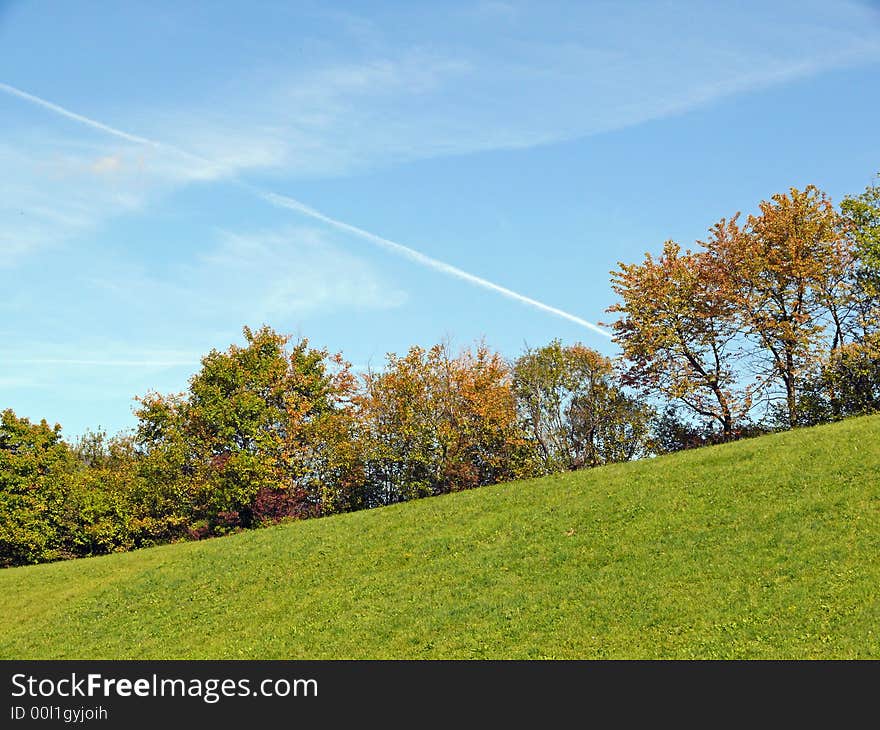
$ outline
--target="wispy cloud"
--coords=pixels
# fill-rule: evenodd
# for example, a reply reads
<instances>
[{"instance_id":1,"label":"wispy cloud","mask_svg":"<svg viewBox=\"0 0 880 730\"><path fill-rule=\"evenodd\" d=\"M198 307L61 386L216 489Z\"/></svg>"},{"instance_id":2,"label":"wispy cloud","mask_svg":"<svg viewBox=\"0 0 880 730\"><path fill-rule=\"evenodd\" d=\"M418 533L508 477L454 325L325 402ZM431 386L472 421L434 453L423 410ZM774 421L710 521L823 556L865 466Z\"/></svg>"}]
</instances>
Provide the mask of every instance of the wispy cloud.
<instances>
[{"instance_id":1,"label":"wispy cloud","mask_svg":"<svg viewBox=\"0 0 880 730\"><path fill-rule=\"evenodd\" d=\"M298 67L280 61L270 73L244 74L239 87L195 108L171 110L153 135L211 160L229 160L233 150L245 150L245 157L265 171L298 178L345 174L406 161L489 150L525 148L598 134L689 111L727 97L780 84L828 70L880 60L880 35L875 11L857 2L825 3L810 0L753 4L746 9L700 2L634 3L614 8L573 3L486 3L476 6L443 8L444 19L423 8L408 8L397 22L427 29L405 33L408 43L402 46L392 34L400 28L389 22L370 21L368 55ZM451 39L443 25L456 26Z\"/></svg>"},{"instance_id":2,"label":"wispy cloud","mask_svg":"<svg viewBox=\"0 0 880 730\"><path fill-rule=\"evenodd\" d=\"M14 376L10 377L4 376L0 376L0 390L6 389L10 390L14 389L31 388L38 388L44 386L37 380L28 376Z\"/></svg>"},{"instance_id":3,"label":"wispy cloud","mask_svg":"<svg viewBox=\"0 0 880 730\"><path fill-rule=\"evenodd\" d=\"M44 142L24 152L19 146L0 141L0 166L5 171L0 183L0 269L11 267L24 257L50 247L56 247L78 234L91 230L109 217L139 209L147 192L149 181L118 170L111 176L107 160L113 156L120 160L118 151L111 152L102 145L91 151L54 148ZM96 165L104 171L95 170Z\"/></svg>"},{"instance_id":4,"label":"wispy cloud","mask_svg":"<svg viewBox=\"0 0 880 730\"><path fill-rule=\"evenodd\" d=\"M75 343L65 342L54 342L49 338L7 343L0 351L0 363L8 370L20 370L17 374L4 381L6 387L10 387L17 380L22 380L37 371L96 366L126 369L165 369L197 366L201 356L194 351L164 347L151 348L143 344L139 346L110 338L84 334Z\"/></svg>"},{"instance_id":5,"label":"wispy cloud","mask_svg":"<svg viewBox=\"0 0 880 730\"><path fill-rule=\"evenodd\" d=\"M280 228L249 231L215 230L213 244L193 259L154 270L131 271L125 262L116 265L108 264L88 278L88 288L105 294L148 333L161 333L172 318L183 333L200 332L198 347L203 350L212 346L212 334L221 341L237 333L227 323L249 323L274 322L287 327L316 312L325 313L382 310L401 306L406 300L406 293L386 280L370 262L339 247L326 232L315 228L288 225Z\"/></svg>"},{"instance_id":6,"label":"wispy cloud","mask_svg":"<svg viewBox=\"0 0 880 730\"><path fill-rule=\"evenodd\" d=\"M218 306L214 292L225 290L227 301L219 306L247 315L248 321L270 321L280 317L288 321L318 311L323 312L386 309L401 306L406 300L407 294L384 280L370 262L340 248L322 231L306 227L288 226L280 229L245 232L218 231L218 245L199 259L194 265L185 267L187 286L210 294L201 305L215 312Z\"/></svg>"},{"instance_id":7,"label":"wispy cloud","mask_svg":"<svg viewBox=\"0 0 880 730\"><path fill-rule=\"evenodd\" d=\"M225 345L240 335L239 324L272 322L281 328L296 329L302 318L319 310L323 314L386 310L403 305L408 295L392 284L369 262L335 245L329 232L316 228L288 226L276 229L248 231L213 231L214 242L194 259L157 270L133 271L125 261L116 262L111 258L94 264L91 272L75 288L88 290L96 299L112 301L114 308L124 313L125 328L138 331L134 342L102 335L107 327L91 327L79 332L74 341L65 341L63 324L52 323L57 340L45 333L38 339L5 340L0 350L0 387L14 388L37 373L56 379L59 371L73 376L99 366L97 377L117 377L111 373L125 374L125 383L114 382L113 387L128 396L139 389L137 375L162 371L184 373L194 370L204 352ZM75 309L69 316L76 322L82 317Z\"/></svg>"}]
</instances>

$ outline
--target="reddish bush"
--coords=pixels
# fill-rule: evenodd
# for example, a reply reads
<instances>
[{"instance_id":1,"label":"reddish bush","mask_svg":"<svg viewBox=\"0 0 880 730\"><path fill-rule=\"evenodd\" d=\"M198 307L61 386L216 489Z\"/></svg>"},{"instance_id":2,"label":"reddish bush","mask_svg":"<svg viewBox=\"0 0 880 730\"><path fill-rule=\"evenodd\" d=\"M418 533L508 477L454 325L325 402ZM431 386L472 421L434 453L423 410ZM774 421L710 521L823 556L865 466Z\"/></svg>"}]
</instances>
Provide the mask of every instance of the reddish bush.
<instances>
[{"instance_id":1,"label":"reddish bush","mask_svg":"<svg viewBox=\"0 0 880 730\"><path fill-rule=\"evenodd\" d=\"M320 515L320 505L314 501L305 489L293 487L289 488L276 488L262 487L257 495L252 508L254 523L271 523L278 522L284 519L303 519Z\"/></svg>"}]
</instances>

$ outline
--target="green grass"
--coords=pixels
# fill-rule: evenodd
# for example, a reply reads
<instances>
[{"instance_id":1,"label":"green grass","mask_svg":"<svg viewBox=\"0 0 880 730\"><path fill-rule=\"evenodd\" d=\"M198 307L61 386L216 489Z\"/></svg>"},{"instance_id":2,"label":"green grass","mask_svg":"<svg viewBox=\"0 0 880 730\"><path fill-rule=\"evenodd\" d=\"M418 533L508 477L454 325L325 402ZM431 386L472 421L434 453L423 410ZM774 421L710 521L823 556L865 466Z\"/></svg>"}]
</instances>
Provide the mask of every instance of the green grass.
<instances>
[{"instance_id":1,"label":"green grass","mask_svg":"<svg viewBox=\"0 0 880 730\"><path fill-rule=\"evenodd\" d=\"M487 488L370 511L292 524L203 542L179 544L111 556L0 571L0 658L785 658L880 657L880 417L870 417L634 463Z\"/></svg>"}]
</instances>

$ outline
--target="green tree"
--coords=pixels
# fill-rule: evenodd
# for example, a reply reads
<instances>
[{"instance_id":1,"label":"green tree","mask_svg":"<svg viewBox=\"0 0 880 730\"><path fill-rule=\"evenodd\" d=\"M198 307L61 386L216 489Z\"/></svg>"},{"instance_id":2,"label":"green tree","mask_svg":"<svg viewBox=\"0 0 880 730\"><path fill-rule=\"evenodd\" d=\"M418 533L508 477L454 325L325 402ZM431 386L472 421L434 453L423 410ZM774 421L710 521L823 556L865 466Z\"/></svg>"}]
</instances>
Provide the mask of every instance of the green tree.
<instances>
[{"instance_id":1,"label":"green tree","mask_svg":"<svg viewBox=\"0 0 880 730\"><path fill-rule=\"evenodd\" d=\"M139 418L134 440L138 450L138 480L132 492L133 509L132 532L135 544L139 547L187 538L196 521L202 520L207 535L206 507L209 488L198 445L189 438L187 418L188 402L184 394L163 395L151 392L140 398L134 414Z\"/></svg>"},{"instance_id":2,"label":"green tree","mask_svg":"<svg viewBox=\"0 0 880 730\"><path fill-rule=\"evenodd\" d=\"M88 432L72 445L71 450L78 466L70 477L65 502L65 551L74 556L95 555L131 549L136 546L133 527L135 513L133 496L140 491L138 458L132 437L123 433L109 438L105 432Z\"/></svg>"},{"instance_id":3,"label":"green tree","mask_svg":"<svg viewBox=\"0 0 880 730\"><path fill-rule=\"evenodd\" d=\"M514 388L521 422L534 450L541 472L545 473L589 467L633 458L647 451L651 411L644 404L626 395L616 380L612 364L609 359L579 343L565 347L557 339L544 347L528 350L513 365Z\"/></svg>"},{"instance_id":4,"label":"green tree","mask_svg":"<svg viewBox=\"0 0 880 730\"><path fill-rule=\"evenodd\" d=\"M864 192L857 196L847 196L840 205L844 234L851 240L855 254L855 265L853 269L853 291L855 303L855 327L857 340L863 341L872 334L880 331L880 184L875 183L868 186Z\"/></svg>"},{"instance_id":5,"label":"green tree","mask_svg":"<svg viewBox=\"0 0 880 730\"><path fill-rule=\"evenodd\" d=\"M245 346L232 345L224 352L213 350L202 359L201 370L191 378L187 393L171 397L150 394L140 401L137 441L145 454L144 467L147 481L160 487L152 498L161 500L149 512L161 515L173 514L175 504L184 508L190 522L205 534L215 534L264 521L321 513L322 488L328 475L322 474L322 440L337 432L327 424L347 407L354 381L341 358L309 347L307 339L295 342L265 326L258 330L244 329Z\"/></svg>"},{"instance_id":6,"label":"green tree","mask_svg":"<svg viewBox=\"0 0 880 730\"><path fill-rule=\"evenodd\" d=\"M867 336L864 341L847 343L816 364L814 371L799 385L799 425L813 425L852 416L863 415L880 411L880 334L875 333Z\"/></svg>"},{"instance_id":7,"label":"green tree","mask_svg":"<svg viewBox=\"0 0 880 730\"><path fill-rule=\"evenodd\" d=\"M61 438L61 425L50 427L45 420L37 424L16 416L10 408L0 413L0 567L48 561L64 557L64 518L67 481L76 463L67 445Z\"/></svg>"}]
</instances>

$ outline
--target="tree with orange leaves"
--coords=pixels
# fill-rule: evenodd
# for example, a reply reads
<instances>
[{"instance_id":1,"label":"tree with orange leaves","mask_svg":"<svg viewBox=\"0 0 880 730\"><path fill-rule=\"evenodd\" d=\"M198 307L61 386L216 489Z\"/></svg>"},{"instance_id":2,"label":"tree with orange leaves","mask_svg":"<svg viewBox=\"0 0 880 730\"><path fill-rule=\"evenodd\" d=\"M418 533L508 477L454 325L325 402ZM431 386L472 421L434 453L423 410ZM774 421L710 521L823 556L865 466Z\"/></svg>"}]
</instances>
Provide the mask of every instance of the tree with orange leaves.
<instances>
[{"instance_id":1,"label":"tree with orange leaves","mask_svg":"<svg viewBox=\"0 0 880 730\"><path fill-rule=\"evenodd\" d=\"M792 187L788 194L778 194L760 204L760 214L749 216L744 227L729 225L703 245L727 284L725 290L736 310L737 317L759 344L764 357L758 360L765 381L777 380L781 385L786 425L793 427L798 424L798 387L819 357L844 345L846 312L849 305L849 272L852 266L852 250L842 231L839 216L827 196L810 184L803 191Z\"/></svg>"},{"instance_id":2,"label":"tree with orange leaves","mask_svg":"<svg viewBox=\"0 0 880 730\"><path fill-rule=\"evenodd\" d=\"M728 277L713 257L705 253L683 252L676 243L667 240L662 254L655 259L648 253L641 264L619 264L620 270L612 272L612 287L622 300L607 311L621 315L612 325L615 339L622 349L622 356L628 364L623 381L644 392L682 403L694 414L716 423L726 437L732 437L736 427L749 413L758 384L755 380L745 382L737 366L745 353L742 327L737 317L737 306ZM712 229L713 240L736 234L736 221L722 221Z\"/></svg>"},{"instance_id":3,"label":"tree with orange leaves","mask_svg":"<svg viewBox=\"0 0 880 730\"><path fill-rule=\"evenodd\" d=\"M389 353L384 371L365 375L363 393L357 398L363 451L367 466L366 486L375 504L383 504L493 483L521 475L525 469L525 443L518 426L509 370L501 357L482 344L453 357L447 344L439 344L428 350L415 346L403 357Z\"/></svg>"}]
</instances>

